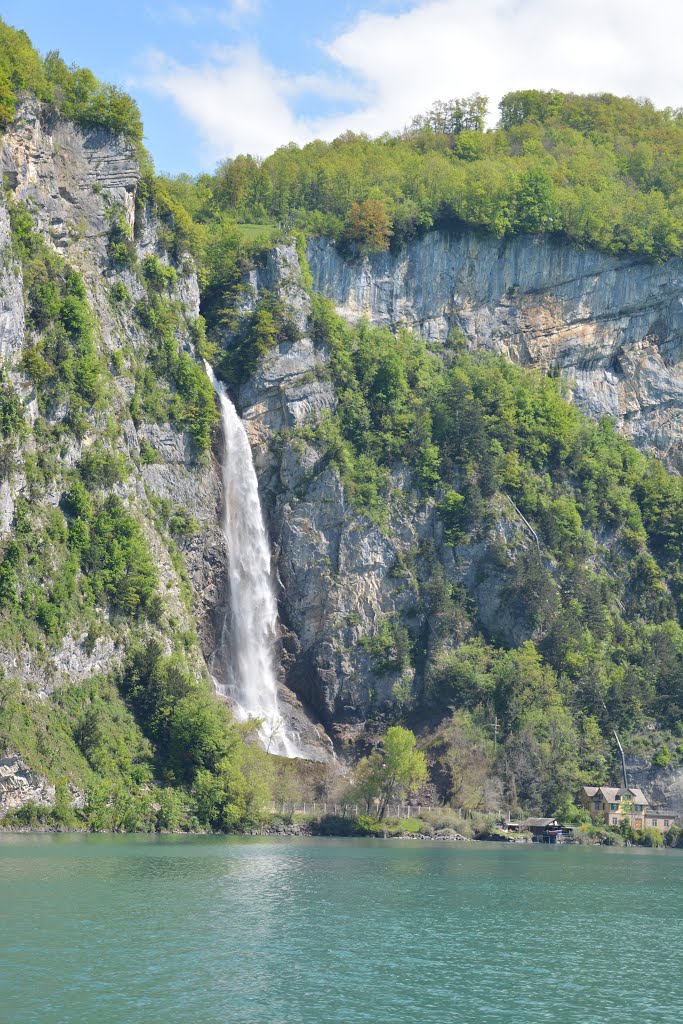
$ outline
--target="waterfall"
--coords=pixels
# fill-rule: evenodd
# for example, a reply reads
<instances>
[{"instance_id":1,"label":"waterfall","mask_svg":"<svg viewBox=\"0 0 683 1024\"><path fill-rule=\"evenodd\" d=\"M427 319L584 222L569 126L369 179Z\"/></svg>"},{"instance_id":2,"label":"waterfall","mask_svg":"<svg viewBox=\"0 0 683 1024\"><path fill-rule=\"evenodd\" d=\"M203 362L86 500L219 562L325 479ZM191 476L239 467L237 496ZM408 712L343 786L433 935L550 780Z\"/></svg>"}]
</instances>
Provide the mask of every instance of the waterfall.
<instances>
[{"instance_id":1,"label":"waterfall","mask_svg":"<svg viewBox=\"0 0 683 1024\"><path fill-rule=\"evenodd\" d=\"M270 549L260 506L257 478L246 431L222 385L205 361L205 366L219 399L225 448L222 469L224 508L222 526L227 545L230 598L230 611L226 611L222 629L221 643L214 657L221 656L227 662L221 666L226 684L215 683L232 700L238 719L257 718L264 720L259 737L270 752L289 757L300 756L295 737L287 734L278 706L274 652L277 635L277 606L270 575Z\"/></svg>"}]
</instances>

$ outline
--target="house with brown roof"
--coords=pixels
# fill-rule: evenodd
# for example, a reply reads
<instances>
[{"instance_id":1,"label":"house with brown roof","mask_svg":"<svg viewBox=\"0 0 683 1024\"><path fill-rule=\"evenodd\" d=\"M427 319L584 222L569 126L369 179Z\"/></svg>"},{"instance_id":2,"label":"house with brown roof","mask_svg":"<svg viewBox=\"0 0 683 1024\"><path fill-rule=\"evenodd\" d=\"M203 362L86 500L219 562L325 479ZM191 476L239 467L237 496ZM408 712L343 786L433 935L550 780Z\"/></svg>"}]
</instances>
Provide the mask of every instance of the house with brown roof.
<instances>
[{"instance_id":1,"label":"house with brown roof","mask_svg":"<svg viewBox=\"0 0 683 1024\"><path fill-rule=\"evenodd\" d=\"M618 826L626 819L634 829L653 827L665 833L676 820L676 812L667 810L656 810L650 806L648 799L639 787L583 786L581 794L581 804L590 814L594 821L599 821L611 826Z\"/></svg>"}]
</instances>

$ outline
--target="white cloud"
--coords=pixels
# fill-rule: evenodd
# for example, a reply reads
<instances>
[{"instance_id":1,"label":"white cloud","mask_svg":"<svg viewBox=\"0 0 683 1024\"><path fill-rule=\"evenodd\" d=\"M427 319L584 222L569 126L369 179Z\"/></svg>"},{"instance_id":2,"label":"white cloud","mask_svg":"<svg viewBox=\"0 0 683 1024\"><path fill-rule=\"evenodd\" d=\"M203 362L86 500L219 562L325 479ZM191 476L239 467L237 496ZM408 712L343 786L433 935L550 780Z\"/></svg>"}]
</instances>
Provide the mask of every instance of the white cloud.
<instances>
[{"instance_id":1,"label":"white cloud","mask_svg":"<svg viewBox=\"0 0 683 1024\"><path fill-rule=\"evenodd\" d=\"M293 76L271 65L252 46L224 50L200 66L184 66L157 55L145 82L159 94L171 96L184 114L194 123L204 143L206 162L245 150L263 155L287 141L301 142L314 137L330 138L347 129L375 134L400 128L435 100L479 92L489 96L493 111L504 92L533 87L582 92L603 91L649 97L658 105L683 105L683 81L679 52L683 29L683 5L667 0L653 0L647 10L641 0L480 0L476 6L469 0L428 0L401 14L363 12L351 26L321 48L333 66L334 74ZM294 103L310 91L326 99L345 100L351 108L349 113L310 118L295 115ZM252 0L239 0L232 4L233 14L252 6Z\"/></svg>"},{"instance_id":2,"label":"white cloud","mask_svg":"<svg viewBox=\"0 0 683 1024\"><path fill-rule=\"evenodd\" d=\"M147 84L153 91L172 98L182 113L197 126L205 148L206 164L239 151L265 155L278 145L289 141L304 142L309 136L309 130L291 112L288 102L292 84L263 59L254 48L244 47L223 50L223 59L194 68L183 66L158 53L148 54Z\"/></svg>"}]
</instances>

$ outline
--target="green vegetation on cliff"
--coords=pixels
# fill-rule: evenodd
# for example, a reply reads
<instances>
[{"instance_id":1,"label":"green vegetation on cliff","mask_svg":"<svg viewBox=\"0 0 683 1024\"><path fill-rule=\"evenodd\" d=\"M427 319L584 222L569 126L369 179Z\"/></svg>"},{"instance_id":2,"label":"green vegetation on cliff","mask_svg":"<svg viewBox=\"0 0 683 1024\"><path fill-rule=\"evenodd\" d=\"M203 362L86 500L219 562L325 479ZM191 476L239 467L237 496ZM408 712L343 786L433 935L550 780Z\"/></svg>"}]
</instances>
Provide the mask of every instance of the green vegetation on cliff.
<instances>
[{"instance_id":1,"label":"green vegetation on cliff","mask_svg":"<svg viewBox=\"0 0 683 1024\"><path fill-rule=\"evenodd\" d=\"M25 495L17 499L12 533L0 544L0 639L6 655L30 656L39 667L70 637L87 656L107 643L116 651L114 676L92 675L80 685L56 678L42 695L0 669L0 749L20 754L59 787L54 813L29 808L14 816L17 824L47 820L58 824L120 829L240 826L251 822L264 803L263 770L258 751L249 751L229 711L213 694L193 629L181 631L165 599L148 525L125 485L133 466L121 449L112 373L98 349L98 329L81 277L37 235L26 207L10 203L13 250L22 263L27 341L19 373L4 374L0 383L0 424L3 480L13 480L19 471L26 475ZM211 426L217 415L210 382L189 355L178 352L179 311L170 300L151 294L148 310L149 330L138 371L143 377L144 353L155 372L155 392L163 398L156 416L188 428L201 454L208 446ZM35 386L38 411L30 427L15 382L22 378ZM172 534L192 525L170 511L158 521ZM85 792L85 807L77 814L71 810L67 781ZM197 793L212 785L221 792L211 815ZM175 390L164 391L156 379L165 375ZM148 262L142 272L149 278L159 269ZM63 458L81 451L72 468ZM163 538L172 552L171 536Z\"/></svg>"},{"instance_id":2,"label":"green vegetation on cliff","mask_svg":"<svg viewBox=\"0 0 683 1024\"><path fill-rule=\"evenodd\" d=\"M418 578L411 564L396 567L417 585L427 632L415 629L416 614L384 620L361 643L380 673L414 667L419 686L410 693L397 683L397 713L421 715L452 710L470 717L451 732L466 749L485 751L483 776L510 801L550 810L567 805L581 782L610 773L612 728L617 727L645 758L674 748L673 760L682 762L683 648L680 540L683 524L683 488L679 478L620 438L609 421L594 423L572 406L566 384L486 355L468 355L457 333L443 351L407 333L344 324L321 297L313 296L312 336L329 354L328 368L337 396L336 413L302 434L337 468L352 504L390 534L402 500L394 473L408 466L418 495L436 503L443 534L439 548L419 552L430 564L429 578ZM246 271L262 259L259 243L246 243L237 222L274 219L332 235L351 254L396 244L427 228L476 226L500 235L548 231L605 249L664 258L680 252L683 224L681 164L683 127L679 113L609 96L582 97L530 92L504 98L499 129L484 133L481 122L446 129L433 110L400 136L374 140L348 135L330 144L286 147L261 163L245 158L228 161L212 176L167 182L170 191L188 208L203 240L203 308L217 371L235 390L248 379L264 353L280 341L290 341L287 310L265 292L247 317L238 312ZM443 572L443 550L478 542L486 543L489 568L505 581L503 601L521 637L482 625L473 595ZM512 550L494 530L505 519L518 535Z\"/></svg>"},{"instance_id":3,"label":"green vegetation on cliff","mask_svg":"<svg viewBox=\"0 0 683 1024\"><path fill-rule=\"evenodd\" d=\"M495 776L504 762L508 796L537 807L558 808L569 800L581 781L604 776L611 756L610 733L615 726L650 755L667 742L676 750L675 761L683 761L683 603L681 545L683 526L683 482L618 435L608 420L593 422L571 404L564 381L518 367L488 353L468 354L457 335L439 354L410 333L343 323L325 300L314 298L313 338L330 351L330 369L338 400L335 413L302 434L337 467L351 503L390 534L405 497L406 481L395 484L395 471L408 466L418 497L435 502L442 530L440 545L418 552L431 568L425 576L406 563L396 569L416 585L428 632L415 632L413 611L404 622L384 620L363 644L375 658L377 672L413 664L423 688L398 702L404 713L412 702L416 714L453 709L467 718L454 720L451 739L467 750L481 749L485 775ZM478 541L487 544L487 569L502 581L501 599L521 639L513 640L503 621L498 629L482 626L474 596L444 570L444 552L451 547L455 563ZM507 521L515 537L506 543L496 527ZM643 740L648 722L659 723L650 741ZM494 753L493 724L497 722L498 748ZM476 755L469 759L469 772L475 774Z\"/></svg>"},{"instance_id":4,"label":"green vegetation on cliff","mask_svg":"<svg viewBox=\"0 0 683 1024\"><path fill-rule=\"evenodd\" d=\"M134 309L121 279L111 286L112 317L126 316L135 331L136 345L105 351L100 325L80 273L39 234L28 208L7 195L12 245L5 257L22 265L24 342L20 361L4 367L0 380L0 472L15 516L0 545L0 636L4 668L0 668L0 751L19 755L58 788L53 811L29 805L9 817L16 824L52 824L129 830L239 828L259 820L270 794L267 781L273 773L266 756L244 742L254 723L240 727L214 693L198 646L184 567L173 538L193 530L193 517L168 501L144 501L130 479L136 475L135 454L124 442L121 421L170 423L191 434L197 459L205 459L217 413L212 386L202 368L180 345L183 338L203 339L202 321L191 320L178 295L175 270L152 254L138 264L135 246L127 236L125 270L137 276L143 296ZM79 665L92 658L92 672L74 679L71 658ZM85 794L85 805L76 812L70 805L76 789ZM149 442L139 455L142 464L155 459ZM174 597L169 562L176 573L179 593ZM97 671L98 658L110 666L106 677ZM123 263L109 245L114 270Z\"/></svg>"},{"instance_id":5,"label":"green vegetation on cliff","mask_svg":"<svg viewBox=\"0 0 683 1024\"><path fill-rule=\"evenodd\" d=\"M57 51L52 51L43 59L33 47L25 32L16 30L0 19L0 124L7 125L14 117L18 97L24 92L31 93L41 100L53 103L63 116L84 128L101 128L116 135L122 135L131 143L141 147L143 129L137 104L131 97L114 86L103 84L87 69L66 65Z\"/></svg>"}]
</instances>

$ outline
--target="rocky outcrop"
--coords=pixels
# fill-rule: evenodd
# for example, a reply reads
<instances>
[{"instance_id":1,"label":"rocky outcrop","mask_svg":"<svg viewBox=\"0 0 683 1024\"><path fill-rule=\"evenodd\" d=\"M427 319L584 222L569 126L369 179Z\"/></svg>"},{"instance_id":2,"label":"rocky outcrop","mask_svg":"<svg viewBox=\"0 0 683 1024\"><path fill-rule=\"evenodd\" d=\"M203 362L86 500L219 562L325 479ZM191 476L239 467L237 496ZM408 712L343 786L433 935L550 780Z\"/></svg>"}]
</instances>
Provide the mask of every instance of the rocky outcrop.
<instances>
[{"instance_id":1,"label":"rocky outcrop","mask_svg":"<svg viewBox=\"0 0 683 1024\"><path fill-rule=\"evenodd\" d=\"M683 767L673 765L665 767L659 767L643 762L631 762L628 769L629 782L641 788L655 808L659 807L676 812L679 816L683 815Z\"/></svg>"},{"instance_id":2,"label":"rocky outcrop","mask_svg":"<svg viewBox=\"0 0 683 1024\"><path fill-rule=\"evenodd\" d=\"M347 261L327 239L311 239L307 253L315 288L334 301L340 313L351 320L364 316L394 329L403 324L434 342L443 343L454 328L461 330L472 348L488 348L522 364L557 370L573 382L576 402L592 417L611 416L638 446L665 456L671 465L683 469L683 261L676 259L659 264L635 257L618 258L545 237L525 236L501 240L469 231L457 235L434 231L396 251Z\"/></svg>"},{"instance_id":3,"label":"rocky outcrop","mask_svg":"<svg viewBox=\"0 0 683 1024\"><path fill-rule=\"evenodd\" d=\"M21 103L15 119L4 134L1 156L2 170L9 187L17 198L29 203L38 228L52 243L57 250L68 254L87 253L90 262L97 250L104 261L107 231L109 226L108 211L114 204L121 207L132 233L135 217L135 195L140 176L138 162L134 149L109 133L99 130L82 131L59 117L55 108L28 97Z\"/></svg>"},{"instance_id":4,"label":"rocky outcrop","mask_svg":"<svg viewBox=\"0 0 683 1024\"><path fill-rule=\"evenodd\" d=\"M0 362L4 365L14 365L20 357L24 338L24 309L21 266L11 255L11 237L9 217L7 209L3 204L0 208L0 250L5 257L0 265Z\"/></svg>"},{"instance_id":5,"label":"rocky outcrop","mask_svg":"<svg viewBox=\"0 0 683 1024\"><path fill-rule=\"evenodd\" d=\"M43 806L53 806L55 801L55 786L49 783L45 777L33 771L22 757L14 753L0 758L0 816L11 809L19 807L30 801Z\"/></svg>"},{"instance_id":6,"label":"rocky outcrop","mask_svg":"<svg viewBox=\"0 0 683 1024\"><path fill-rule=\"evenodd\" d=\"M301 278L301 268L294 243L277 246L267 254L264 266L251 272L240 312L246 313L253 309L260 295L265 291L276 293L291 313L299 336L297 341L282 343L261 361L256 372L240 391L239 405L258 465L263 470L268 462L268 444L274 434L316 420L327 410L333 409L336 401L332 384L323 378L327 352L315 348L309 334L310 300Z\"/></svg>"},{"instance_id":7,"label":"rocky outcrop","mask_svg":"<svg viewBox=\"0 0 683 1024\"><path fill-rule=\"evenodd\" d=\"M25 644L17 651L6 649L0 650L0 666L7 676L19 680L23 687L29 688L38 699L42 700L60 686L71 683L80 684L95 675L106 674L119 665L124 652L122 646L110 635L92 638L86 633L79 633L75 636L68 634L63 638L55 650L36 652Z\"/></svg>"}]
</instances>

